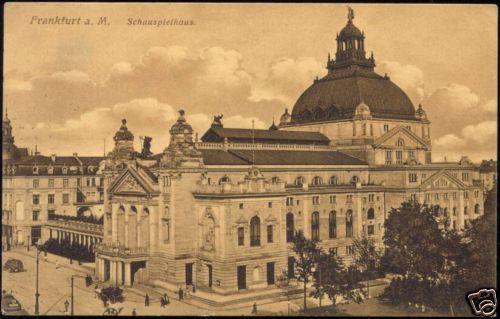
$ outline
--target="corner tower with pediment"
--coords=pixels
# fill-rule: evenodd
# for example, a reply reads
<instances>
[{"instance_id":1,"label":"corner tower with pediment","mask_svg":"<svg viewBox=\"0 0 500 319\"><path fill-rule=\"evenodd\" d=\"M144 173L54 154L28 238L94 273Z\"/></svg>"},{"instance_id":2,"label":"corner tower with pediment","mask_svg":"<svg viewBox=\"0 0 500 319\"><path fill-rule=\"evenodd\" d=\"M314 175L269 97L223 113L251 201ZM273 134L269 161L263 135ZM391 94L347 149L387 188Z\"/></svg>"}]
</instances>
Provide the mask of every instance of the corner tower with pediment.
<instances>
[{"instance_id":1,"label":"corner tower with pediment","mask_svg":"<svg viewBox=\"0 0 500 319\"><path fill-rule=\"evenodd\" d=\"M382 76L373 71L376 65L373 51L368 58L365 49L365 34L354 25L354 11L350 8L346 26L336 35L337 49L334 59L328 54L326 66L328 73L323 78L314 80L313 84L303 92L294 105L290 118L286 109L279 127L282 130L318 131L327 136L338 150L361 159L372 165L384 165L403 164L409 161L425 164L431 162L430 124L421 105L416 109L404 91L391 81L387 74Z\"/></svg>"}]
</instances>

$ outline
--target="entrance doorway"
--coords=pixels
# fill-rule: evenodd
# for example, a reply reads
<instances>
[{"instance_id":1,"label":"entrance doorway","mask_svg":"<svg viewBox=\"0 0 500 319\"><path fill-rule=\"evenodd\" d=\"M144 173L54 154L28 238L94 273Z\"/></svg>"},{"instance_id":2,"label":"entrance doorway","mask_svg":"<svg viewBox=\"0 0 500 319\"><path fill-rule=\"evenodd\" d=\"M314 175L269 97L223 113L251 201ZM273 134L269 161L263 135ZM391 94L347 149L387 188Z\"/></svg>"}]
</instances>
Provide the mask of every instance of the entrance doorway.
<instances>
[{"instance_id":1,"label":"entrance doorway","mask_svg":"<svg viewBox=\"0 0 500 319\"><path fill-rule=\"evenodd\" d=\"M208 287L212 288L212 265L207 265L208 273Z\"/></svg>"},{"instance_id":2,"label":"entrance doorway","mask_svg":"<svg viewBox=\"0 0 500 319\"><path fill-rule=\"evenodd\" d=\"M31 245L35 245L41 237L41 226L35 226L31 227Z\"/></svg>"},{"instance_id":3,"label":"entrance doorway","mask_svg":"<svg viewBox=\"0 0 500 319\"><path fill-rule=\"evenodd\" d=\"M268 262L267 265L267 284L269 285L273 285L275 282L275 263L273 262Z\"/></svg>"},{"instance_id":4,"label":"entrance doorway","mask_svg":"<svg viewBox=\"0 0 500 319\"><path fill-rule=\"evenodd\" d=\"M131 276L130 281L131 279L131 284L133 287L135 280L135 276L138 270L141 269L145 269L146 267L146 261L137 261L135 262L131 262L131 266L130 264L131 270ZM124 271L123 273L125 273Z\"/></svg>"},{"instance_id":5,"label":"entrance doorway","mask_svg":"<svg viewBox=\"0 0 500 319\"><path fill-rule=\"evenodd\" d=\"M188 286L193 284L193 263L186 263L185 266L185 284Z\"/></svg>"},{"instance_id":6,"label":"entrance doorway","mask_svg":"<svg viewBox=\"0 0 500 319\"><path fill-rule=\"evenodd\" d=\"M239 290L246 289L246 266L244 265L240 266L237 266L237 280L238 288Z\"/></svg>"}]
</instances>

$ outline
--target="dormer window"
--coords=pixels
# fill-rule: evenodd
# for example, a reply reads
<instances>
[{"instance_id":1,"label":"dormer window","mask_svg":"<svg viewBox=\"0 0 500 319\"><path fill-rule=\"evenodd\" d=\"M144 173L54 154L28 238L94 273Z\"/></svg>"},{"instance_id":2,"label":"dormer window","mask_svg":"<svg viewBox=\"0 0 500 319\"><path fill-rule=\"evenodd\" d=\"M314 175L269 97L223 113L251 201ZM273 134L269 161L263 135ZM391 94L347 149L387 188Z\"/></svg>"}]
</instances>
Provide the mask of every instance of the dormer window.
<instances>
[{"instance_id":1,"label":"dormer window","mask_svg":"<svg viewBox=\"0 0 500 319\"><path fill-rule=\"evenodd\" d=\"M54 168L51 166L49 166L47 170L48 172L48 174L53 174Z\"/></svg>"},{"instance_id":2,"label":"dormer window","mask_svg":"<svg viewBox=\"0 0 500 319\"><path fill-rule=\"evenodd\" d=\"M62 169L62 173L65 174L69 173L68 172L68 169L65 165Z\"/></svg>"},{"instance_id":3,"label":"dormer window","mask_svg":"<svg viewBox=\"0 0 500 319\"><path fill-rule=\"evenodd\" d=\"M224 183L229 183L230 181L229 177L225 176L224 176L220 178L219 181L219 185L223 184Z\"/></svg>"},{"instance_id":4,"label":"dormer window","mask_svg":"<svg viewBox=\"0 0 500 319\"><path fill-rule=\"evenodd\" d=\"M312 181L312 183L315 187L316 186L322 185L322 178L318 176L315 176Z\"/></svg>"},{"instance_id":5,"label":"dormer window","mask_svg":"<svg viewBox=\"0 0 500 319\"><path fill-rule=\"evenodd\" d=\"M38 174L39 172L39 168L36 166L34 166L33 169L33 174Z\"/></svg>"}]
</instances>

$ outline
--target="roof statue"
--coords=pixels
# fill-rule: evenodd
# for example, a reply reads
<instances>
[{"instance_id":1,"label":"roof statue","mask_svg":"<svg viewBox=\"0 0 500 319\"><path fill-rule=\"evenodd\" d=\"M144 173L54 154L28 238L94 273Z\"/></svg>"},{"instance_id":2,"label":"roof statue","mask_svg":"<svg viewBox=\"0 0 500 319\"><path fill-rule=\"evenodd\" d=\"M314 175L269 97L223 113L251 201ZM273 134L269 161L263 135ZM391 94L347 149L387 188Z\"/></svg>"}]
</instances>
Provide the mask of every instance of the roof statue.
<instances>
[{"instance_id":1,"label":"roof statue","mask_svg":"<svg viewBox=\"0 0 500 319\"><path fill-rule=\"evenodd\" d=\"M210 125L213 127L223 127L223 125L221 121L222 117L223 119L223 114L219 115L214 115L212 124Z\"/></svg>"},{"instance_id":2,"label":"roof statue","mask_svg":"<svg viewBox=\"0 0 500 319\"><path fill-rule=\"evenodd\" d=\"M142 158L143 157L148 157L154 154L151 151L151 144L152 138L148 136L145 136L143 139L143 145L141 153Z\"/></svg>"},{"instance_id":3,"label":"roof statue","mask_svg":"<svg viewBox=\"0 0 500 319\"><path fill-rule=\"evenodd\" d=\"M348 7L348 16L347 16L350 23L354 18L354 11L349 5Z\"/></svg>"}]
</instances>

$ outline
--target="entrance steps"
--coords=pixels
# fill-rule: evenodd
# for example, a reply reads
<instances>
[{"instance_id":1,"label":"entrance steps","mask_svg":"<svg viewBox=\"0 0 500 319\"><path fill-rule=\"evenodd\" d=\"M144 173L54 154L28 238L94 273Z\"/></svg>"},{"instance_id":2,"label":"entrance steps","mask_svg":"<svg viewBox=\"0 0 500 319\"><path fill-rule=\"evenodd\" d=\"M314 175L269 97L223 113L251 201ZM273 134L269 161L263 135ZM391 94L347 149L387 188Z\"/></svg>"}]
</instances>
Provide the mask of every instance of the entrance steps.
<instances>
[{"instance_id":1,"label":"entrance steps","mask_svg":"<svg viewBox=\"0 0 500 319\"><path fill-rule=\"evenodd\" d=\"M302 288L293 288L288 291L288 298L283 290L277 288L267 289L267 290L236 293L228 296L224 296L214 293L199 290L195 293L191 293L187 299L181 301L203 309L212 310L228 310L244 308L249 308L255 303L260 305L285 301L300 298L302 298L303 291ZM178 292L171 289L170 285L162 285L161 282L155 281L155 287L143 285L137 285L132 288L126 288L144 297L147 292L150 297L162 296L167 291L169 298L178 300Z\"/></svg>"}]
</instances>

